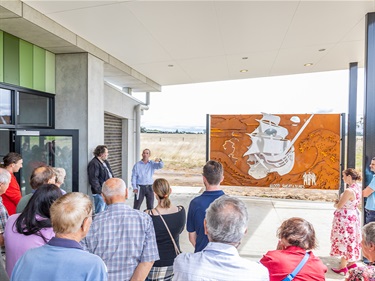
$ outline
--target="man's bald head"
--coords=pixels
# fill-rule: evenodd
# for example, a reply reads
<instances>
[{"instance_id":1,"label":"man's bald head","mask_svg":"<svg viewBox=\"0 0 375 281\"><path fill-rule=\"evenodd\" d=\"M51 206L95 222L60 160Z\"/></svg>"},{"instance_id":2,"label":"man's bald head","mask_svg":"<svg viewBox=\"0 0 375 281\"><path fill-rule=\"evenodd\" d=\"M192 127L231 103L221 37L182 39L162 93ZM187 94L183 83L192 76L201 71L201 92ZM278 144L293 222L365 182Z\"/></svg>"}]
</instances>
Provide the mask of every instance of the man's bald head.
<instances>
[{"instance_id":1,"label":"man's bald head","mask_svg":"<svg viewBox=\"0 0 375 281\"><path fill-rule=\"evenodd\" d=\"M122 179L118 178L111 178L106 181L103 184L102 188L102 192L107 201L111 201L115 200L117 202L124 201L127 197L127 190L125 182ZM116 203L114 202L109 202L112 203Z\"/></svg>"},{"instance_id":2,"label":"man's bald head","mask_svg":"<svg viewBox=\"0 0 375 281\"><path fill-rule=\"evenodd\" d=\"M56 178L55 172L54 171L52 167L46 166L42 166L34 169L30 177L30 185L34 190L38 189L41 185L46 184L55 184Z\"/></svg>"}]
</instances>

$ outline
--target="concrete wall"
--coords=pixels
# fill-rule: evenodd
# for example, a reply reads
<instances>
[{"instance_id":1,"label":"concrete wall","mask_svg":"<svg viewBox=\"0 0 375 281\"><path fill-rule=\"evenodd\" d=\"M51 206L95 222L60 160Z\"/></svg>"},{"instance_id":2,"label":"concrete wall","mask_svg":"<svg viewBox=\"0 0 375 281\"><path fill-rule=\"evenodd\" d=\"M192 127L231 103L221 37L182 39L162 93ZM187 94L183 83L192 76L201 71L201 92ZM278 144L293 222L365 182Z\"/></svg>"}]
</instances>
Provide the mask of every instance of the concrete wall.
<instances>
[{"instance_id":1,"label":"concrete wall","mask_svg":"<svg viewBox=\"0 0 375 281\"><path fill-rule=\"evenodd\" d=\"M109 85L104 83L103 62L99 59L87 53L81 53L77 54L66 54L56 55L56 129L79 129L79 191L86 193L90 193L87 176L87 165L93 156L92 152L97 145L104 143L104 112L118 117L123 119L123 150L122 155L123 165L122 172L124 181L130 186L131 170L135 162L141 155L135 155L135 135L136 131L135 124L135 108L140 102L132 97Z\"/></svg>"},{"instance_id":2,"label":"concrete wall","mask_svg":"<svg viewBox=\"0 0 375 281\"><path fill-rule=\"evenodd\" d=\"M87 163L93 157L92 150L99 144L103 144L104 140L104 109L103 98L104 94L103 67L103 62L90 54L83 53L77 54L66 54L56 55L56 124L55 129L79 129L79 191L89 193L90 189L88 185L87 174Z\"/></svg>"}]
</instances>

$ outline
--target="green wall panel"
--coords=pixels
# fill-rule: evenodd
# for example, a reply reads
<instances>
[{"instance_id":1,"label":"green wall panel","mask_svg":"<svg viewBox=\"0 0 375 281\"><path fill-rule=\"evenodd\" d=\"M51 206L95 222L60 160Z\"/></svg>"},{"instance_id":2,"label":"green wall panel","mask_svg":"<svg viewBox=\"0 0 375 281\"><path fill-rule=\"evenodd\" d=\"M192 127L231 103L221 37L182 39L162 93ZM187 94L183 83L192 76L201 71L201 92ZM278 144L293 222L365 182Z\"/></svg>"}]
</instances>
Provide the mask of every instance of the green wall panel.
<instances>
[{"instance_id":1,"label":"green wall panel","mask_svg":"<svg viewBox=\"0 0 375 281\"><path fill-rule=\"evenodd\" d=\"M19 52L20 58L20 86L22 86L28 88L33 88L33 45L23 40L20 40L19 48L20 54Z\"/></svg>"},{"instance_id":2,"label":"green wall panel","mask_svg":"<svg viewBox=\"0 0 375 281\"><path fill-rule=\"evenodd\" d=\"M4 64L3 61L3 31L0 30L0 82L4 82L4 78L3 65Z\"/></svg>"},{"instance_id":3,"label":"green wall panel","mask_svg":"<svg viewBox=\"0 0 375 281\"><path fill-rule=\"evenodd\" d=\"M4 59L4 64L3 62L4 68L4 82L16 85L19 85L19 39L14 36L10 35L11 34L4 33L3 39L4 43L3 45L4 47L3 53Z\"/></svg>"},{"instance_id":4,"label":"green wall panel","mask_svg":"<svg viewBox=\"0 0 375 281\"><path fill-rule=\"evenodd\" d=\"M53 53L46 51L46 76L45 74L46 80L46 92L53 93L55 93L55 56Z\"/></svg>"},{"instance_id":5,"label":"green wall panel","mask_svg":"<svg viewBox=\"0 0 375 281\"><path fill-rule=\"evenodd\" d=\"M34 60L33 65L33 88L37 90L44 91L45 91L45 85L46 65L46 51L43 49L34 45L33 48L33 56Z\"/></svg>"},{"instance_id":6,"label":"green wall panel","mask_svg":"<svg viewBox=\"0 0 375 281\"><path fill-rule=\"evenodd\" d=\"M21 39L0 30L0 82L3 82L19 86L51 93L55 94L55 54L52 53Z\"/></svg>"}]
</instances>

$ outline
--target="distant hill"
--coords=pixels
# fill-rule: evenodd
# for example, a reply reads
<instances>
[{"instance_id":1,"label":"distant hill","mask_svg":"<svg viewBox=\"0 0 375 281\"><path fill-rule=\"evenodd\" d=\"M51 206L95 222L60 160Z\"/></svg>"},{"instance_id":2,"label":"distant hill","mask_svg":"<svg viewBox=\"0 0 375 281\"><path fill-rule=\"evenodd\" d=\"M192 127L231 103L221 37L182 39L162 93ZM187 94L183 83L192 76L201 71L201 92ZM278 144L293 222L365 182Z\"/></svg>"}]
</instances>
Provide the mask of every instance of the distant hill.
<instances>
[{"instance_id":1,"label":"distant hill","mask_svg":"<svg viewBox=\"0 0 375 281\"><path fill-rule=\"evenodd\" d=\"M174 127L152 126L146 128L141 126L141 132L144 133L164 133L169 134L173 133L182 134L205 134L206 132L206 128L204 127L192 127L194 126L188 127L184 127L180 126Z\"/></svg>"}]
</instances>

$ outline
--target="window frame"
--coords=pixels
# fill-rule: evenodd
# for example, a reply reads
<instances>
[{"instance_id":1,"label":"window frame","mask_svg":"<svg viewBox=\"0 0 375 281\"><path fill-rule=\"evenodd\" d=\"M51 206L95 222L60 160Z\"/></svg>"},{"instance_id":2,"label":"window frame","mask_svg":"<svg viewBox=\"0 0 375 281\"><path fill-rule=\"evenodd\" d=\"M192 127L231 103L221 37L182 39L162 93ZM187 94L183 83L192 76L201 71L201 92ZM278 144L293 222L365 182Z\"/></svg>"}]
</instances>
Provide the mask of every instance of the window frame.
<instances>
[{"instance_id":1,"label":"window frame","mask_svg":"<svg viewBox=\"0 0 375 281\"><path fill-rule=\"evenodd\" d=\"M0 124L0 128L15 129L27 129L36 128L55 129L55 95L48 93L30 89L12 85L4 83L0 83L0 89L10 90L11 94L11 117L12 121L11 124ZM44 126L42 125L22 125L18 124L17 108L19 108L19 96L20 92L26 94L43 97L47 98L48 100L49 114L48 112L49 125Z\"/></svg>"}]
</instances>

